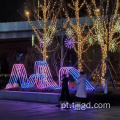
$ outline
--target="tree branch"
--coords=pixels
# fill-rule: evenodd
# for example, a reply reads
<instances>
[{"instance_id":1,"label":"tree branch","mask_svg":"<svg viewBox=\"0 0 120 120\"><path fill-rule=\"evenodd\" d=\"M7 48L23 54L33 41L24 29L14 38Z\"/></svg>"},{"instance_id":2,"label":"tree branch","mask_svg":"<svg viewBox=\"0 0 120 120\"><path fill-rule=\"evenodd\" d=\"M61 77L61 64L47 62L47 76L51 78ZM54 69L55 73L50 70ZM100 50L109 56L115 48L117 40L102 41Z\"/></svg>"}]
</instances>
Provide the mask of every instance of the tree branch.
<instances>
[{"instance_id":1,"label":"tree branch","mask_svg":"<svg viewBox=\"0 0 120 120\"><path fill-rule=\"evenodd\" d=\"M69 4L68 3L68 7L74 10L76 10Z\"/></svg>"},{"instance_id":2,"label":"tree branch","mask_svg":"<svg viewBox=\"0 0 120 120\"><path fill-rule=\"evenodd\" d=\"M74 48L75 52L78 53L77 49L76 48L75 46Z\"/></svg>"}]
</instances>

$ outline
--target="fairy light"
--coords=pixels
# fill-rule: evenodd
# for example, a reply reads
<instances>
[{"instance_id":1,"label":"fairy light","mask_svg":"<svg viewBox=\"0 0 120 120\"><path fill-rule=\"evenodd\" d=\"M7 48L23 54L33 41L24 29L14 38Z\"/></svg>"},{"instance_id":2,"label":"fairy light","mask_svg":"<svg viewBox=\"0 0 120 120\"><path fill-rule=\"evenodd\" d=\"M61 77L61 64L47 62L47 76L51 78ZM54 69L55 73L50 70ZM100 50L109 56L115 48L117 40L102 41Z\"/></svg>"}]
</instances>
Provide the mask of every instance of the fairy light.
<instances>
[{"instance_id":1,"label":"fairy light","mask_svg":"<svg viewBox=\"0 0 120 120\"><path fill-rule=\"evenodd\" d=\"M91 16L90 16L92 20L95 32L95 37L96 41L100 44L102 53L102 59L101 72L102 74L101 79L101 83L103 86L104 88L105 84L105 80L106 68L106 64L105 62L107 58L107 41L108 41L110 42L108 42L109 50L112 52L116 52L117 50L118 44L120 37L120 35L118 34L117 34L118 36L119 37L115 37L115 35L116 33L120 33L120 18L118 13L119 9L119 0L114 1L116 2L116 3L115 7L114 12L112 15L112 19L111 17L110 19L110 23L108 19L109 19L106 15L108 13L109 9L111 9L109 5L109 0L107 0L106 8L105 10L101 4L98 9L96 6L98 5L96 5L96 1L94 0L92 0L91 5L92 3L92 7L90 7L89 4L87 8L89 8L89 13ZM92 11L94 11L94 13L96 17L92 17ZM109 27L108 29L108 25L109 23ZM109 37L109 41L108 39L108 35ZM109 33L108 31L109 28ZM102 16L101 14L102 12Z\"/></svg>"},{"instance_id":2,"label":"fairy light","mask_svg":"<svg viewBox=\"0 0 120 120\"><path fill-rule=\"evenodd\" d=\"M102 34L98 34L97 37L98 44L102 44L101 43L103 39Z\"/></svg>"},{"instance_id":3,"label":"fairy light","mask_svg":"<svg viewBox=\"0 0 120 120\"><path fill-rule=\"evenodd\" d=\"M55 13L54 8L55 10L56 3L55 1L52 7L52 10L51 7L51 1L45 0L44 1L44 3L42 4L40 4L39 0L38 1L38 7L36 9L38 10L32 12L35 13L34 16L34 17L38 23L42 30L42 32L37 28L30 18L29 12L25 12L28 19L29 24L33 27L32 28L34 31L38 39L39 43L38 49L39 47L41 48L40 51L41 52L43 56L43 60L47 61L45 60L47 60L46 55L47 57L47 47L51 45L53 39L55 34L58 32L56 26L58 18L57 20L57 18L61 8L62 4L60 6L57 11L57 13ZM41 10L43 14L42 18L39 13L40 9ZM43 22L43 26L42 24L40 20L44 21ZM50 22L49 22L49 18L52 21ZM36 15L36 11L38 11L37 13ZM47 24L49 23L49 25Z\"/></svg>"},{"instance_id":4,"label":"fairy light","mask_svg":"<svg viewBox=\"0 0 120 120\"><path fill-rule=\"evenodd\" d=\"M87 43L89 38L92 31L92 27L91 29L88 29L88 31L86 35L84 33L86 26L89 26L87 25L88 23L87 24L88 21L86 17L86 22L83 26L82 23L81 25L80 18L79 14L81 9L85 4L88 8L87 2L85 0L80 4L79 0L74 0L76 1L72 1L72 6L71 4L67 4L69 5L67 6L75 11L75 24L72 22L69 16L67 11L65 11L65 13L67 20L68 20L71 27L71 29L69 28L67 28L66 33L67 36L71 38L72 35L72 38L74 33L74 37L76 40L76 44L77 44L74 48L74 49L78 56L78 69L79 71L83 70L83 69L82 60L83 62L82 57L83 51L85 51L87 50L88 48L85 50L84 49L84 45ZM87 11L90 15L91 14L89 9L87 9ZM87 44L89 48L89 46L90 45L92 44L88 44Z\"/></svg>"}]
</instances>

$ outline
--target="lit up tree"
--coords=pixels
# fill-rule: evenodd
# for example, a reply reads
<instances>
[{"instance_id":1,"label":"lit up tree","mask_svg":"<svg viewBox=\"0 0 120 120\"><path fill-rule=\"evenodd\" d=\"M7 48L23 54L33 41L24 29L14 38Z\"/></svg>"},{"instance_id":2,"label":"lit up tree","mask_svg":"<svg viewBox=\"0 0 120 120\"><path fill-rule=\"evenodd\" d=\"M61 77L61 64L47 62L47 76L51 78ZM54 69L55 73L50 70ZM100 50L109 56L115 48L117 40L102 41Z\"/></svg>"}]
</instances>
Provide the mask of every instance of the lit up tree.
<instances>
[{"instance_id":1,"label":"lit up tree","mask_svg":"<svg viewBox=\"0 0 120 120\"><path fill-rule=\"evenodd\" d=\"M106 64L108 60L107 55L108 55L108 51L115 52L116 52L118 45L120 42L120 34L119 36L120 30L120 15L118 14L119 10L119 0L91 0L91 4L87 6L89 15L91 18L93 23L94 29L93 35L94 37L93 41L98 43L100 45L102 54L101 75L102 73L101 79L101 83L104 87L105 85L105 76L107 67Z\"/></svg>"},{"instance_id":2,"label":"lit up tree","mask_svg":"<svg viewBox=\"0 0 120 120\"><path fill-rule=\"evenodd\" d=\"M45 62L48 56L47 55L47 50L48 46L50 46L53 40L54 36L57 32L57 26L56 28L57 22L57 18L60 11L61 5L63 4L60 4L60 8L56 7L56 2L52 3L52 0L38 0L38 4L36 8L31 9L30 9L31 11L31 12L27 10L25 12L28 19L28 21L32 27L32 28L34 31L36 35L39 42L39 46L37 46L34 44L36 48L38 48L41 52L43 56L43 60L45 60ZM37 25L35 25L33 21L32 21L30 17L32 16L32 14L34 18L37 22L41 29L42 30L39 30ZM31 8L30 3L31 2L27 2L28 7L30 7Z\"/></svg>"},{"instance_id":3,"label":"lit up tree","mask_svg":"<svg viewBox=\"0 0 120 120\"><path fill-rule=\"evenodd\" d=\"M72 6L71 4L67 4L70 9L74 10L75 14L75 22L73 22L70 18L70 16L67 10L65 10L65 14L68 21L71 27L66 29L66 36L68 37L65 41L65 46L71 49L71 48L75 48L74 49L78 56L78 67L79 71L83 70L83 66L82 63L83 61L82 56L85 51L89 48L90 44L89 45L88 43L86 48L85 45L87 42L91 33L92 29L93 28L89 28L87 16L85 19L85 23L83 25L81 22L80 13L81 9L87 5L87 2L84 0L82 1L84 2L80 3L80 0L74 0L74 1L72 0Z\"/></svg>"}]
</instances>

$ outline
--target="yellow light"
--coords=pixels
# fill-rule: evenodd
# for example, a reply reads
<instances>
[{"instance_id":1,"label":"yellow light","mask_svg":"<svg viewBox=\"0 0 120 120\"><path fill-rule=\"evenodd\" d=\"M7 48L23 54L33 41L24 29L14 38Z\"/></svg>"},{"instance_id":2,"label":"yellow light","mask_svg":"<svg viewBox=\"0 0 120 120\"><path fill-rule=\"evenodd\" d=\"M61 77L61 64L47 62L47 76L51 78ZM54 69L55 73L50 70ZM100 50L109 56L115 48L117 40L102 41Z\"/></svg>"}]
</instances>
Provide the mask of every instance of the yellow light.
<instances>
[{"instance_id":1,"label":"yellow light","mask_svg":"<svg viewBox=\"0 0 120 120\"><path fill-rule=\"evenodd\" d=\"M100 9L98 8L97 7L96 12L100 12Z\"/></svg>"},{"instance_id":2,"label":"yellow light","mask_svg":"<svg viewBox=\"0 0 120 120\"><path fill-rule=\"evenodd\" d=\"M30 13L29 11L25 11L26 16L29 17Z\"/></svg>"},{"instance_id":3,"label":"yellow light","mask_svg":"<svg viewBox=\"0 0 120 120\"><path fill-rule=\"evenodd\" d=\"M34 17L42 29L42 32L38 29L30 18L29 15L30 17L30 12L26 10L25 13L28 18L28 21L35 33L38 39L39 43L43 44L40 46L38 47L35 47L42 53L43 59L45 62L48 57L47 54L48 50L47 52L47 47L51 44L54 36L58 31L56 27L57 21L58 21L57 17L60 12L60 9L64 7L60 6L56 14L53 13L55 13L54 11L56 4L56 2L54 2L54 4L50 4L50 2L46 2L49 0L45 0L42 2L44 3L39 5L39 2L38 5L39 6L37 10L39 11L40 8L41 10L41 11L43 14L41 17L40 14L36 14L36 10L32 11L34 12ZM43 26L41 23L39 20L42 20L43 22ZM49 20L51 21L49 26L48 25ZM51 27L51 29L49 29L49 27L50 25ZM45 36L43 35L48 35L49 33L49 36ZM40 47L41 47L42 46L42 48L39 49L39 48ZM52 7L50 6L52 5ZM35 46L37 46L36 44Z\"/></svg>"}]
</instances>

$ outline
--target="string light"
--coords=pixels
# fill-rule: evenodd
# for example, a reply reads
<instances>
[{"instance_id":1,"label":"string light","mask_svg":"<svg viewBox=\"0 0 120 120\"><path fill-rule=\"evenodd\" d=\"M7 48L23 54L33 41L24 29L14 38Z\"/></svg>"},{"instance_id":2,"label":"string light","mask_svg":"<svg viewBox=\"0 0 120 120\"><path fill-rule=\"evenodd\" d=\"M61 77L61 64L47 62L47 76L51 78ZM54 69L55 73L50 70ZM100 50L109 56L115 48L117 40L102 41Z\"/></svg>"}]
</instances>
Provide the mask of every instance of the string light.
<instances>
[{"instance_id":1,"label":"string light","mask_svg":"<svg viewBox=\"0 0 120 120\"><path fill-rule=\"evenodd\" d=\"M75 24L72 22L69 16L67 11L65 11L65 13L67 20L68 20L71 27L72 28L67 28L66 33L66 34L69 38L74 37L76 40L76 44L77 44L74 48L74 49L78 56L78 70L81 71L83 70L82 59L82 55L84 51L87 51L85 50L84 49L84 45L87 43L93 28L89 29L89 27L88 28L88 30L86 34L84 34L84 32L86 28L87 27L85 26L90 26L88 25L88 21L87 17L85 23L83 26L80 22L80 18L79 14L81 9L82 9L82 7L86 5L86 7L88 7L87 2L84 0L80 5L80 1L78 0L74 0L76 1L71 1L73 2L73 6L69 4L68 3L68 7L74 10L75 12ZM89 9L87 9L87 11L90 15L91 14ZM87 44L88 46L92 44Z\"/></svg>"},{"instance_id":2,"label":"string light","mask_svg":"<svg viewBox=\"0 0 120 120\"><path fill-rule=\"evenodd\" d=\"M102 34L97 34L97 38L98 44L102 44L101 43L103 39Z\"/></svg>"},{"instance_id":3,"label":"string light","mask_svg":"<svg viewBox=\"0 0 120 120\"><path fill-rule=\"evenodd\" d=\"M109 9L111 9L109 5L109 0L107 0L107 3L105 8L103 8L103 5L100 5L98 10L97 6L96 8L97 4L96 6L96 2L95 0L91 0L93 1L91 2L92 6L91 7L88 5L90 15L91 14L90 18L91 17L94 28L95 34L96 38L95 36L96 42L97 40L99 44L100 44L102 53L102 59L101 72L102 74L101 79L101 83L103 86L104 88L105 84L105 80L106 68L106 64L105 62L107 58L107 45L109 46L109 50L112 52L116 52L117 50L118 44L120 37L120 35L116 34L119 36L117 37L115 37L115 35L116 33L120 33L120 20L118 12L119 10L119 0L116 0L115 3L116 4L115 7L114 12L111 17L110 16L106 15L109 11ZM92 17L92 11L94 11L95 17ZM109 20L109 16L110 18L110 22ZM109 41L108 39L109 37ZM108 26L109 24L109 27ZM109 29L109 32L108 30Z\"/></svg>"},{"instance_id":4,"label":"string light","mask_svg":"<svg viewBox=\"0 0 120 120\"><path fill-rule=\"evenodd\" d=\"M33 12L34 14L35 12L34 17L38 23L42 30L42 33L41 30L39 30L31 20L30 17L29 12L26 12L26 15L28 19L29 24L33 27L32 28L34 31L38 39L39 43L39 47L41 48L41 52L43 56L43 60L47 61L45 60L47 60L46 55L47 57L47 47L50 46L53 40L55 34L58 32L56 26L58 18L57 20L57 18L59 13L62 6L62 3L60 6L57 10L56 14L54 10L55 9L56 3L55 1L52 7L52 10L51 7L51 1L45 0L44 1L44 3L42 4L40 4L39 0L38 0L38 4L39 3L37 8L35 9L37 10L33 10ZM39 12L40 8L43 14L42 18L39 13L41 12ZM41 22L41 21L43 21L43 26ZM36 11L38 11L37 13L36 15ZM50 21L48 20L51 19ZM49 22L49 26L48 24Z\"/></svg>"}]
</instances>

